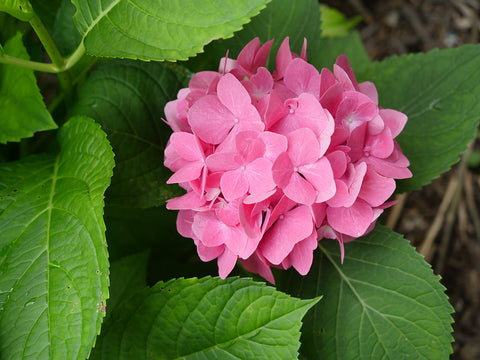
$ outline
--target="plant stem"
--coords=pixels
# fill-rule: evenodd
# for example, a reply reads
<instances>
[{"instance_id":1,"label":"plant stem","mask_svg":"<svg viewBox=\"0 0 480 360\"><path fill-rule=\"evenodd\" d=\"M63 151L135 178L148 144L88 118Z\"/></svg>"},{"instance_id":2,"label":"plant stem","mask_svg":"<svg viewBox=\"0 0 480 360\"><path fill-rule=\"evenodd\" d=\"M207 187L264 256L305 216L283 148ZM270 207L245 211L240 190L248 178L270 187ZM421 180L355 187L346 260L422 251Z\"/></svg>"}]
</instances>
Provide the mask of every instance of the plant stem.
<instances>
[{"instance_id":1,"label":"plant stem","mask_svg":"<svg viewBox=\"0 0 480 360\"><path fill-rule=\"evenodd\" d=\"M40 40L51 60L54 65L59 69L63 68L65 61L58 49L56 45L50 35L48 31L36 13L35 12L29 22Z\"/></svg>"}]
</instances>

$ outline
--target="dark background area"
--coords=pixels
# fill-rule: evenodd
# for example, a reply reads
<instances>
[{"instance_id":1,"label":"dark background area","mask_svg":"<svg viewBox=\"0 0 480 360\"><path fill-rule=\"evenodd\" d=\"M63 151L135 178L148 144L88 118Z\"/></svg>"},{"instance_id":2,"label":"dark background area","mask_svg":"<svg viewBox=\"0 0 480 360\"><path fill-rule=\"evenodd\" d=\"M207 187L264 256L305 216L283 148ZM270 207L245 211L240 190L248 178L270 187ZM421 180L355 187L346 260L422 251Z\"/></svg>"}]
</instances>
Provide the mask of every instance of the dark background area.
<instances>
[{"instance_id":1,"label":"dark background area","mask_svg":"<svg viewBox=\"0 0 480 360\"><path fill-rule=\"evenodd\" d=\"M398 197L399 203L392 208L387 216L387 225L404 235L431 264L435 273L440 275L455 312L453 355L450 359L480 359L480 190L480 145L476 140L461 158L460 162L447 173L419 191ZM375 60L381 60L390 56L416 52L426 52L435 48L459 47L464 44L479 42L480 32L480 0L379 0L375 1L349 0L327 0L321 2L339 10L349 17L361 15L362 21L356 26L371 58Z\"/></svg>"}]
</instances>

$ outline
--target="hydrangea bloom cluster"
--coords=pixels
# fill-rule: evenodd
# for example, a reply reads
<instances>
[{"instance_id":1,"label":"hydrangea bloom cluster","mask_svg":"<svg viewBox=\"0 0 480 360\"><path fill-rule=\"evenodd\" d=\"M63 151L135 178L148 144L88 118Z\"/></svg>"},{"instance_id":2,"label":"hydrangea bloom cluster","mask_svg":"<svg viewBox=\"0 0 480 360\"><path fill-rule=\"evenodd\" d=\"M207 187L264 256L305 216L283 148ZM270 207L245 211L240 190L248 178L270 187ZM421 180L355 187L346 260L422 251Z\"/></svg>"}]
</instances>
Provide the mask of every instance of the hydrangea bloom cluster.
<instances>
[{"instance_id":1,"label":"hydrangea bloom cluster","mask_svg":"<svg viewBox=\"0 0 480 360\"><path fill-rule=\"evenodd\" d=\"M276 56L276 71L270 73L265 66L273 41L262 44L257 37L246 45L236 60L224 57L220 62L219 72L205 71L194 74L188 88L180 89L177 99L168 103L165 108L166 121L174 131L165 150L165 165L174 172L167 183L177 183L186 190L186 194L168 201L167 208L178 210L177 227L182 236L192 238L202 261L218 260L219 275L224 278L231 272L238 259L246 269L274 283L271 266L286 269L293 266L302 276L309 271L319 239L330 238L338 240L343 261L343 244L365 234L372 229L379 215L392 203L387 201L395 189L395 179L410 178L409 163L395 140L407 121L406 115L397 111L379 107L376 88L372 82L358 83L345 56L340 56L331 71L325 68L320 72L306 61L306 41L299 56L291 52L288 37L283 41Z\"/></svg>"}]
</instances>

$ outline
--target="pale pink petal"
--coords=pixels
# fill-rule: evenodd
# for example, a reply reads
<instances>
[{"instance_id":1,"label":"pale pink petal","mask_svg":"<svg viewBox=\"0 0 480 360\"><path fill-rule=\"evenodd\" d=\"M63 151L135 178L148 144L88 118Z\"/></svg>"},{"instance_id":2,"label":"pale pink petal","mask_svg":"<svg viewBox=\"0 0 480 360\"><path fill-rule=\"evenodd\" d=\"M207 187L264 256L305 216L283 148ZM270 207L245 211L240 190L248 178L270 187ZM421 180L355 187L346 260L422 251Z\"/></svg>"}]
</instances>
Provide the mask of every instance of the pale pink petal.
<instances>
[{"instance_id":1,"label":"pale pink petal","mask_svg":"<svg viewBox=\"0 0 480 360\"><path fill-rule=\"evenodd\" d=\"M239 216L240 224L245 232L250 238L254 238L262 236L261 228L262 214L260 213L253 216L253 212L255 208L255 204L246 204L243 202L239 204Z\"/></svg>"},{"instance_id":2,"label":"pale pink petal","mask_svg":"<svg viewBox=\"0 0 480 360\"><path fill-rule=\"evenodd\" d=\"M202 90L205 96L211 88L216 86L221 76L218 72L212 71L202 71L193 75L189 83L189 88L193 90Z\"/></svg>"},{"instance_id":3,"label":"pale pink petal","mask_svg":"<svg viewBox=\"0 0 480 360\"><path fill-rule=\"evenodd\" d=\"M326 201L332 197L335 193L336 188L332 169L328 160L324 156L316 162L312 164L303 165L299 167L299 172L313 185L317 192L315 202L322 202Z\"/></svg>"},{"instance_id":4,"label":"pale pink petal","mask_svg":"<svg viewBox=\"0 0 480 360\"><path fill-rule=\"evenodd\" d=\"M227 249L226 246L223 252L218 258L217 265L218 263L219 274L220 278L224 279L228 276L235 266L238 257L232 252Z\"/></svg>"},{"instance_id":5,"label":"pale pink petal","mask_svg":"<svg viewBox=\"0 0 480 360\"><path fill-rule=\"evenodd\" d=\"M260 243L259 249L263 256L270 262L277 265L281 263L288 255L292 250L295 244L311 235L314 228L312 216L309 208L305 206L298 206L277 219L276 223L269 229Z\"/></svg>"},{"instance_id":6,"label":"pale pink petal","mask_svg":"<svg viewBox=\"0 0 480 360\"><path fill-rule=\"evenodd\" d=\"M265 144L262 140L258 139L260 133L257 131L243 131L238 133L235 139L236 143L236 147L237 151L241 154L245 162L248 163L264 155L266 148Z\"/></svg>"},{"instance_id":7,"label":"pale pink petal","mask_svg":"<svg viewBox=\"0 0 480 360\"><path fill-rule=\"evenodd\" d=\"M219 144L224 140L230 130L235 124L235 117L220 101L215 95L207 95L198 100L190 109L188 116L189 123L193 131L199 138L208 143L213 144Z\"/></svg>"},{"instance_id":8,"label":"pale pink petal","mask_svg":"<svg viewBox=\"0 0 480 360\"><path fill-rule=\"evenodd\" d=\"M290 110L285 106L283 101L275 90L273 90L268 94L261 98L257 105L259 110L259 112L262 116L263 121L267 130L271 128L277 122L287 115Z\"/></svg>"},{"instance_id":9,"label":"pale pink petal","mask_svg":"<svg viewBox=\"0 0 480 360\"><path fill-rule=\"evenodd\" d=\"M203 159L203 150L196 136L190 133L182 132L174 132L170 137L170 143L176 151L179 156L188 161L194 161Z\"/></svg>"},{"instance_id":10,"label":"pale pink petal","mask_svg":"<svg viewBox=\"0 0 480 360\"><path fill-rule=\"evenodd\" d=\"M266 68L262 67L258 69L256 74L251 77L249 81L242 82L245 88L253 99L258 100L271 91L274 85L273 78L270 72Z\"/></svg>"},{"instance_id":11,"label":"pale pink petal","mask_svg":"<svg viewBox=\"0 0 480 360\"><path fill-rule=\"evenodd\" d=\"M248 190L248 182L243 169L239 168L239 169L226 172L222 177L220 183L221 190L223 195L227 201L231 201L239 198L246 194Z\"/></svg>"},{"instance_id":12,"label":"pale pink petal","mask_svg":"<svg viewBox=\"0 0 480 360\"><path fill-rule=\"evenodd\" d=\"M298 166L312 163L318 160L320 153L320 147L317 138L313 132L313 131L308 128L301 128L291 132L287 135L288 143L288 147L287 152L294 166Z\"/></svg>"},{"instance_id":13,"label":"pale pink petal","mask_svg":"<svg viewBox=\"0 0 480 360\"><path fill-rule=\"evenodd\" d=\"M346 184L346 180L345 178L343 179L335 179L335 183L336 191L333 197L329 199L326 203L331 207L341 207L348 203L349 202L351 197L349 191L348 185Z\"/></svg>"},{"instance_id":14,"label":"pale pink petal","mask_svg":"<svg viewBox=\"0 0 480 360\"><path fill-rule=\"evenodd\" d=\"M307 40L304 36L304 42L303 42L300 56L303 60L307 61Z\"/></svg>"},{"instance_id":15,"label":"pale pink petal","mask_svg":"<svg viewBox=\"0 0 480 360\"><path fill-rule=\"evenodd\" d=\"M377 135L367 136L365 143L364 152L369 155L374 156L378 158L388 158L392 153L394 149L394 144L393 140L392 135L389 128L387 126L381 133Z\"/></svg>"},{"instance_id":16,"label":"pale pink petal","mask_svg":"<svg viewBox=\"0 0 480 360\"><path fill-rule=\"evenodd\" d=\"M171 127L173 131L177 132L181 131L186 132L191 132L191 129L188 123L187 118L188 102L184 99L178 99L169 102L166 104L164 110L167 121L166 120L167 124Z\"/></svg>"},{"instance_id":17,"label":"pale pink petal","mask_svg":"<svg viewBox=\"0 0 480 360\"><path fill-rule=\"evenodd\" d=\"M236 60L224 57L223 56L220 60L219 67L219 73L224 74L230 72L235 69L237 68L237 62Z\"/></svg>"},{"instance_id":18,"label":"pale pink petal","mask_svg":"<svg viewBox=\"0 0 480 360\"><path fill-rule=\"evenodd\" d=\"M345 152L340 150L336 150L331 152L327 155L326 156L330 162L334 176L334 178L339 178L345 173L347 166L347 156Z\"/></svg>"},{"instance_id":19,"label":"pale pink petal","mask_svg":"<svg viewBox=\"0 0 480 360\"><path fill-rule=\"evenodd\" d=\"M217 218L225 224L230 226L234 226L238 225L240 221L239 214L239 201L226 202L222 200L215 204L214 209Z\"/></svg>"},{"instance_id":20,"label":"pale pink petal","mask_svg":"<svg viewBox=\"0 0 480 360\"><path fill-rule=\"evenodd\" d=\"M327 220L329 225L335 230L341 233L355 237L363 236L373 220L374 215L371 206L361 199L358 199L351 207L331 207L327 208Z\"/></svg>"},{"instance_id":21,"label":"pale pink petal","mask_svg":"<svg viewBox=\"0 0 480 360\"><path fill-rule=\"evenodd\" d=\"M352 90L358 90L358 84L355 76L351 67L348 59L346 55L340 55L336 60L334 67L334 73L338 80L343 83L344 87L350 91L350 86L354 86ZM347 77L348 78L344 78L343 72ZM339 71L341 68L342 72ZM351 85L347 84L350 83Z\"/></svg>"}]
</instances>

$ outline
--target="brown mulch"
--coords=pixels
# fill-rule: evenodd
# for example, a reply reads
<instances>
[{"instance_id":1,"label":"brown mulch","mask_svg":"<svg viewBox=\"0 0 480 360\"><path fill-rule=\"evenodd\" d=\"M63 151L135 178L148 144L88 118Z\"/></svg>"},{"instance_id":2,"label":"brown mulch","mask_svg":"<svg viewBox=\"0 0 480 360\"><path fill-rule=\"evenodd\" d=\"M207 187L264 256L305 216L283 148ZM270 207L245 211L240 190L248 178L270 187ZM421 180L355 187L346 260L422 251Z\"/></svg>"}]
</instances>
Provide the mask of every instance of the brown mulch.
<instances>
[{"instance_id":1,"label":"brown mulch","mask_svg":"<svg viewBox=\"0 0 480 360\"><path fill-rule=\"evenodd\" d=\"M462 158L461 162L450 171L421 190L406 195L391 214L388 220L395 230L403 234L432 265L435 273L441 275L455 313L453 354L450 359L480 360L480 168L478 164L467 164L480 150L480 145L477 140ZM363 19L357 27L371 59L380 60L395 54L399 55L414 52L425 52L435 48L457 47L467 43L478 43L480 38L480 0L378 0L374 1L360 0L327 0L321 2L336 8L348 16L361 15ZM396 211L399 217L392 213Z\"/></svg>"}]
</instances>

